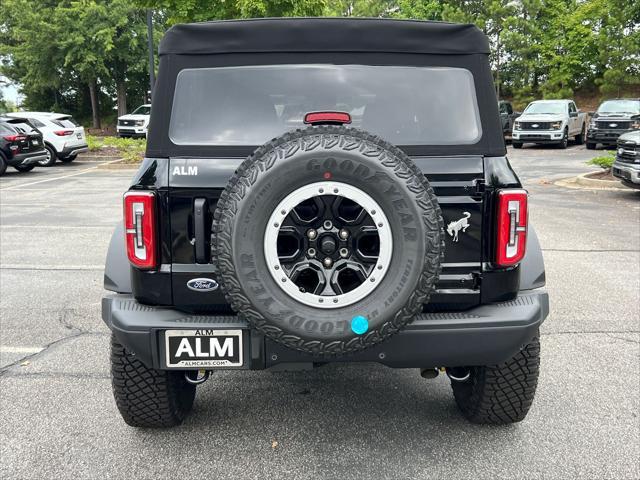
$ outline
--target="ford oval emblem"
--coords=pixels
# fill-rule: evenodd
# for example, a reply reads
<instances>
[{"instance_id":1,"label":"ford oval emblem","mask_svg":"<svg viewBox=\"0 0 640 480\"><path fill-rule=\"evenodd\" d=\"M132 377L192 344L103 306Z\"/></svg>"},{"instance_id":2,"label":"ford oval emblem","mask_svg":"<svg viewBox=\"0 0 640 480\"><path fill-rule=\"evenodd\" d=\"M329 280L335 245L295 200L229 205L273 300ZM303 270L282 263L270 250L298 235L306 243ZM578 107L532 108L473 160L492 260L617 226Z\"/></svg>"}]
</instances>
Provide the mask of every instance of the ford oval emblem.
<instances>
[{"instance_id":1,"label":"ford oval emblem","mask_svg":"<svg viewBox=\"0 0 640 480\"><path fill-rule=\"evenodd\" d=\"M187 281L187 287L192 290L199 292L207 292L212 291L217 289L219 285L215 280L207 278L197 278Z\"/></svg>"},{"instance_id":2,"label":"ford oval emblem","mask_svg":"<svg viewBox=\"0 0 640 480\"><path fill-rule=\"evenodd\" d=\"M616 123L611 123L608 125L612 128L614 128L618 126L618 124Z\"/></svg>"},{"instance_id":3,"label":"ford oval emblem","mask_svg":"<svg viewBox=\"0 0 640 480\"><path fill-rule=\"evenodd\" d=\"M539 126L540 125L535 123L531 125L533 129L534 128L538 128Z\"/></svg>"}]
</instances>

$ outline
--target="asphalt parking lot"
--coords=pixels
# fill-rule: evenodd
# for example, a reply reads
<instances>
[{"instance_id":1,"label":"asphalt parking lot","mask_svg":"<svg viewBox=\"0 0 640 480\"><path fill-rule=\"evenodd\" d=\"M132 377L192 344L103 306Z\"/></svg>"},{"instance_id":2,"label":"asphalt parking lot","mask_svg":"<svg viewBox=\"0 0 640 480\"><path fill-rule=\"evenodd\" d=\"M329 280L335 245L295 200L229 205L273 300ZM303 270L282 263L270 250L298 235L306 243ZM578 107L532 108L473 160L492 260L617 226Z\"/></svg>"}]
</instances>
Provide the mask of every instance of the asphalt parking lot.
<instances>
[{"instance_id":1,"label":"asphalt parking lot","mask_svg":"<svg viewBox=\"0 0 640 480\"><path fill-rule=\"evenodd\" d=\"M531 215L544 251L552 311L542 330L542 370L536 400L525 422L507 427L470 426L457 412L447 379L423 380L416 370L392 370L378 365L332 366L303 373L221 372L199 389L193 413L182 426L171 430L137 430L124 425L111 395L108 359L108 331L100 319L103 264L111 232L121 215L121 196L133 174L132 170L101 170L92 163L77 163L20 174L9 170L0 183L0 478L350 478L598 478L640 478L640 192L573 190L553 185L554 180L592 170L583 161L601 153L574 146L564 151L551 148L508 149L512 164L531 193Z\"/></svg>"}]
</instances>

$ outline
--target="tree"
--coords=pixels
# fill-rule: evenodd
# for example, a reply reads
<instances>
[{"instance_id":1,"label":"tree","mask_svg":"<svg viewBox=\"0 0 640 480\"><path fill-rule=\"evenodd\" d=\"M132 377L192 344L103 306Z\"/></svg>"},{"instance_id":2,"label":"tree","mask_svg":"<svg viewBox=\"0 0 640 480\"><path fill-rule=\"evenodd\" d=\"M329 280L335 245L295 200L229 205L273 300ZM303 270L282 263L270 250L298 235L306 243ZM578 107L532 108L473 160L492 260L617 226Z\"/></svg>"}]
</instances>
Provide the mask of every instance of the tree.
<instances>
[{"instance_id":1,"label":"tree","mask_svg":"<svg viewBox=\"0 0 640 480\"><path fill-rule=\"evenodd\" d=\"M147 39L145 11L126 0L44 0L34 4L27 0L3 0L0 4L0 56L4 57L2 72L15 82L21 84L26 106L38 106L46 110L57 110L61 106L77 111L85 104L85 92L88 92L93 127L100 128L101 114L111 109L112 97L116 98L119 114L126 113L127 92L134 86L139 93L135 97L141 101L146 91L147 65ZM157 14L156 43L163 31L163 16ZM103 100L107 104L106 109L100 105Z\"/></svg>"},{"instance_id":2,"label":"tree","mask_svg":"<svg viewBox=\"0 0 640 480\"><path fill-rule=\"evenodd\" d=\"M329 0L326 6L325 14L331 16L370 17L387 17L392 15L398 11L397 2L393 0Z\"/></svg>"},{"instance_id":3,"label":"tree","mask_svg":"<svg viewBox=\"0 0 640 480\"><path fill-rule=\"evenodd\" d=\"M134 0L138 6L166 12L168 24L223 19L267 17L318 16L323 14L327 5L327 0L233 0L229 1L221 0Z\"/></svg>"}]
</instances>

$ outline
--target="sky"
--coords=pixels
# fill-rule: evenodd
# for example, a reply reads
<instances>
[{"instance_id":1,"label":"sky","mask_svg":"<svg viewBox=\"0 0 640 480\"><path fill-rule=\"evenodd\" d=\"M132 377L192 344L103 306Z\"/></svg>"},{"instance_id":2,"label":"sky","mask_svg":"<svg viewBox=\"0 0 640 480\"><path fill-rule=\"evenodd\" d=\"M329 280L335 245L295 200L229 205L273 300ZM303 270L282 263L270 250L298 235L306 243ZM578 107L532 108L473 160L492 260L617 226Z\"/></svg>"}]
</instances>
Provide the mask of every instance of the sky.
<instances>
[{"instance_id":1,"label":"sky","mask_svg":"<svg viewBox=\"0 0 640 480\"><path fill-rule=\"evenodd\" d=\"M2 91L4 99L13 102L14 104L17 103L19 96L16 85L2 82L2 80L6 81L6 78L0 76L0 90Z\"/></svg>"}]
</instances>

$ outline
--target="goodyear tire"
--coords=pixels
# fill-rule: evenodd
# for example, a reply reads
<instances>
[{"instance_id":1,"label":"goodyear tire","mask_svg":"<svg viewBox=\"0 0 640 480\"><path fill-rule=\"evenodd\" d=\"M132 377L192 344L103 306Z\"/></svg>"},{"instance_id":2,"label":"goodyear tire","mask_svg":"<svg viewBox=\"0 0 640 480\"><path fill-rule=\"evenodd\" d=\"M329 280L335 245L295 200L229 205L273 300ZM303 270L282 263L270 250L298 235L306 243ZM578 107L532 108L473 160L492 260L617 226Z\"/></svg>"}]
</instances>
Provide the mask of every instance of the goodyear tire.
<instances>
[{"instance_id":1,"label":"goodyear tire","mask_svg":"<svg viewBox=\"0 0 640 480\"><path fill-rule=\"evenodd\" d=\"M340 355L361 350L379 343L401 330L428 301L438 279L444 252L443 219L435 196L426 178L403 152L377 137L356 129L339 126L316 126L283 135L261 147L241 165L218 201L212 228L212 256L219 281L231 307L255 328L270 338L293 349L317 355Z\"/></svg>"},{"instance_id":2,"label":"goodyear tire","mask_svg":"<svg viewBox=\"0 0 640 480\"><path fill-rule=\"evenodd\" d=\"M463 414L471 423L500 425L522 421L526 416L533 402L536 390L539 373L540 359L540 346L539 337L535 337L513 357L502 364L491 366L473 367L469 370L470 375L468 381L460 382L452 380L451 383L456 403Z\"/></svg>"},{"instance_id":3,"label":"goodyear tire","mask_svg":"<svg viewBox=\"0 0 640 480\"><path fill-rule=\"evenodd\" d=\"M163 428L175 426L181 424L191 410L195 396L195 385L189 383L185 380L183 372L155 370L146 366L118 342L113 334L111 340L111 368L112 388L117 407L126 423L130 426L148 428Z\"/></svg>"}]
</instances>

